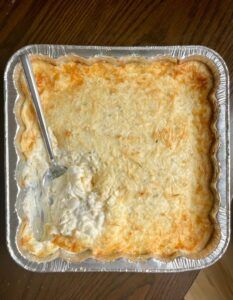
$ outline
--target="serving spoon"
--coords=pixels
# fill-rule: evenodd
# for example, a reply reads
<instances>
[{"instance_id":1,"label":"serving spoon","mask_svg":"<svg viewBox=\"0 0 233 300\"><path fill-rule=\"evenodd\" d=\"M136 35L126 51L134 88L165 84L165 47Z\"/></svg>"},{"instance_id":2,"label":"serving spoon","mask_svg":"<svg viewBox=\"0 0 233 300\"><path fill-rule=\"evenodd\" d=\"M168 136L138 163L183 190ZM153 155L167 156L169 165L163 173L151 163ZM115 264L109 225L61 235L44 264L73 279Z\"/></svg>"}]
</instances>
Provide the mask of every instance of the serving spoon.
<instances>
[{"instance_id":1,"label":"serving spoon","mask_svg":"<svg viewBox=\"0 0 233 300\"><path fill-rule=\"evenodd\" d=\"M26 80L31 96L35 111L36 111L37 118L44 143L48 155L50 167L45 173L43 177L43 182L42 180L43 187L48 187L51 182L55 179L61 176L66 172L67 168L64 166L58 164L55 157L52 147L52 145L42 108L39 94L36 83L31 64L29 58L27 54L20 55L20 57ZM45 210L45 206L42 202L42 198L38 200L40 201L36 201L36 216L34 221L33 228L34 233L37 240L43 240L45 237L45 219L46 214ZM46 204L49 205L49 203Z\"/></svg>"}]
</instances>

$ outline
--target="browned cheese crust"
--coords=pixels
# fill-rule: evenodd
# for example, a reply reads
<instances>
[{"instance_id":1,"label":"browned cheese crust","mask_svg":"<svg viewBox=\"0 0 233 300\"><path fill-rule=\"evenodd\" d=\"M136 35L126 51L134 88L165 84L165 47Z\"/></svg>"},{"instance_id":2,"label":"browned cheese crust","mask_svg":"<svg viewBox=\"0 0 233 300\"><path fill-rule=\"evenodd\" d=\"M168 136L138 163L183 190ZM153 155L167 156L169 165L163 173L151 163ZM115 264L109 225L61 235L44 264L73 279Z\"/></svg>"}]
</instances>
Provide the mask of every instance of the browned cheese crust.
<instances>
[{"instance_id":1,"label":"browned cheese crust","mask_svg":"<svg viewBox=\"0 0 233 300\"><path fill-rule=\"evenodd\" d=\"M89 249L95 258L106 259L117 256L138 258L145 255L166 258L178 253L187 254L197 253L204 248L212 235L214 226L209 217L215 201L210 187L213 176L213 166L210 156L211 148L215 140L211 127L213 109L209 96L215 84L212 73L205 63L195 60L181 62L169 60L133 61L116 60L112 61L75 59L70 58L50 61L42 57L32 57L33 68L47 122L58 142L58 147L64 150L78 152L96 151L101 160L101 168L93 181L93 187L103 199L106 191L115 197L112 203L104 204L105 220L103 231L97 240L90 246L78 238L59 235L54 236L49 245L38 247L32 246L39 243L34 240L32 233L28 231L26 222L21 233L21 244L25 250L39 257L45 257L60 248L76 253ZM19 150L26 160L35 152L40 135L35 115L22 72L20 72L18 79L22 101L20 116L23 128L19 142Z\"/></svg>"}]
</instances>

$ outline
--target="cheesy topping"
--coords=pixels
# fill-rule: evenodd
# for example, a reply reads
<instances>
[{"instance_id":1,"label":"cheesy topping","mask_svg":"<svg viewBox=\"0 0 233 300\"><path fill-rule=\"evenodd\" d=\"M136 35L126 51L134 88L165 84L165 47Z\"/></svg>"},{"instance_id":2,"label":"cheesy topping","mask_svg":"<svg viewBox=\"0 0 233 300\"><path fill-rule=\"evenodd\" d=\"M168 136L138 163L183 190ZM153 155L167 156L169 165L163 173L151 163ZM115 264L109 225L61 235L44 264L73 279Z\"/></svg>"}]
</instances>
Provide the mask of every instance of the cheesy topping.
<instances>
[{"instance_id":1,"label":"cheesy topping","mask_svg":"<svg viewBox=\"0 0 233 300\"><path fill-rule=\"evenodd\" d=\"M212 233L213 227L208 216L213 206L213 197L210 186L213 170L210 158L210 151L214 138L211 128L212 106L209 95L213 87L213 75L205 64L195 60L182 62L165 60L155 61L128 61L120 60L113 62L99 60L90 62L82 60L58 60L51 63L42 58L32 57L34 71L46 119L56 139L58 148L61 153L70 153L78 156L96 152L100 164L94 173L82 173L79 163L67 175L63 182L53 188L56 198L54 203L63 203L62 210L55 205L52 212L58 216L53 220L70 218L63 229L55 220L56 231L51 231L51 244L76 254L89 249L95 258L107 258L117 256L139 257L145 255L167 257L179 252L187 254L195 253L204 248ZM20 137L19 148L25 159L25 169L30 170L31 166L30 162L39 148L42 154L40 134L35 115L23 74L19 78L22 105L20 112L20 118L24 125ZM97 233L86 233L79 221L85 213L96 224L96 220L91 213L92 205L97 205L102 213L100 227L96 227ZM80 187L74 193L67 190L72 179L75 187L82 180L88 184L87 190L92 196L89 204L88 197L80 198ZM72 201L74 201L76 210L69 217L63 214ZM22 175L19 184L24 188L29 185ZM43 176L39 163L36 168L39 177ZM30 252L26 242L22 246ZM29 218L25 208L25 220ZM73 193L72 200L66 195Z\"/></svg>"}]
</instances>

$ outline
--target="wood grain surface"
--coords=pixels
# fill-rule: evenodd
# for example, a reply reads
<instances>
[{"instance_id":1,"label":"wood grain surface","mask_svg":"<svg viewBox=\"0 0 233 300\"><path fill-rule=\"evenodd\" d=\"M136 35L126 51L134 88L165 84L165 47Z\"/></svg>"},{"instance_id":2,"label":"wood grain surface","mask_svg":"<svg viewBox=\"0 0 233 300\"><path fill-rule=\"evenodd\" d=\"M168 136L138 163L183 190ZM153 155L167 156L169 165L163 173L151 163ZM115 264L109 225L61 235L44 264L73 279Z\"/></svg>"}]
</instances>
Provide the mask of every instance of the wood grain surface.
<instances>
[{"instance_id":1,"label":"wood grain surface","mask_svg":"<svg viewBox=\"0 0 233 300\"><path fill-rule=\"evenodd\" d=\"M199 1L195 0L145 1L114 1L77 1L65 0L61 1L17 0L0 0L0 70L1 78L8 59L15 51L25 45L38 43L87 45L173 45L196 44L205 45L214 49L220 53L228 64L231 75L233 68L233 2L225 0L218 1L212 0ZM43 274L32 273L25 270L15 264L7 252L5 239L4 184L4 167L2 162L0 173L1 182L0 221L0 299L113 299L163 299L170 300L182 299L199 272L191 272L176 274L89 273ZM1 129L0 134L1 142L1 155L3 159L3 101L3 79L0 90L2 98L1 113Z\"/></svg>"},{"instance_id":2,"label":"wood grain surface","mask_svg":"<svg viewBox=\"0 0 233 300\"><path fill-rule=\"evenodd\" d=\"M185 296L185 300L229 300L233 299L233 241L231 240L230 244L225 254L221 260L212 266L200 272L197 278L191 288Z\"/></svg>"}]
</instances>

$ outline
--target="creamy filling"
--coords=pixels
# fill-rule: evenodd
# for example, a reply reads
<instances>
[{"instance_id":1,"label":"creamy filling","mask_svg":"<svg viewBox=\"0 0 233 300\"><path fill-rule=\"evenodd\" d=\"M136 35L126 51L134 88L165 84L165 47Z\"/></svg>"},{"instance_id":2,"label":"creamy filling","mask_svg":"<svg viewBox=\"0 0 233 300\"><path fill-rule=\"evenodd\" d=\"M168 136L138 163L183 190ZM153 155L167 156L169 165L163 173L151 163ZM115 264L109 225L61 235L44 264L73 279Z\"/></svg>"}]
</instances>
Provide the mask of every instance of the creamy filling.
<instances>
[{"instance_id":1,"label":"creamy filling","mask_svg":"<svg viewBox=\"0 0 233 300\"><path fill-rule=\"evenodd\" d=\"M43 201L48 204L48 208L46 221L49 229L48 234L48 238L55 234L60 234L64 236L73 236L86 240L91 243L97 238L102 231L105 217L102 202L97 191L93 190L92 182L93 177L100 167L100 162L95 152L87 153L66 153L59 151L53 138L53 142L55 151L58 158L59 164L67 166L67 171L61 176L51 181L45 191L42 184L44 174L49 167L42 141L32 155L23 166L20 177L23 179L25 187L22 191L20 200L23 201L23 213L28 218L31 228L35 227L36 205L36 201Z\"/></svg>"},{"instance_id":2,"label":"creamy filling","mask_svg":"<svg viewBox=\"0 0 233 300\"><path fill-rule=\"evenodd\" d=\"M70 165L64 175L52 181L49 190L49 196L51 203L51 222L57 231L63 235L68 236L87 237L96 238L102 230L104 219L103 207L97 192L92 190L92 180L94 173L92 166L90 166L90 162L86 161L86 158L81 158L81 160L78 164Z\"/></svg>"}]
</instances>

